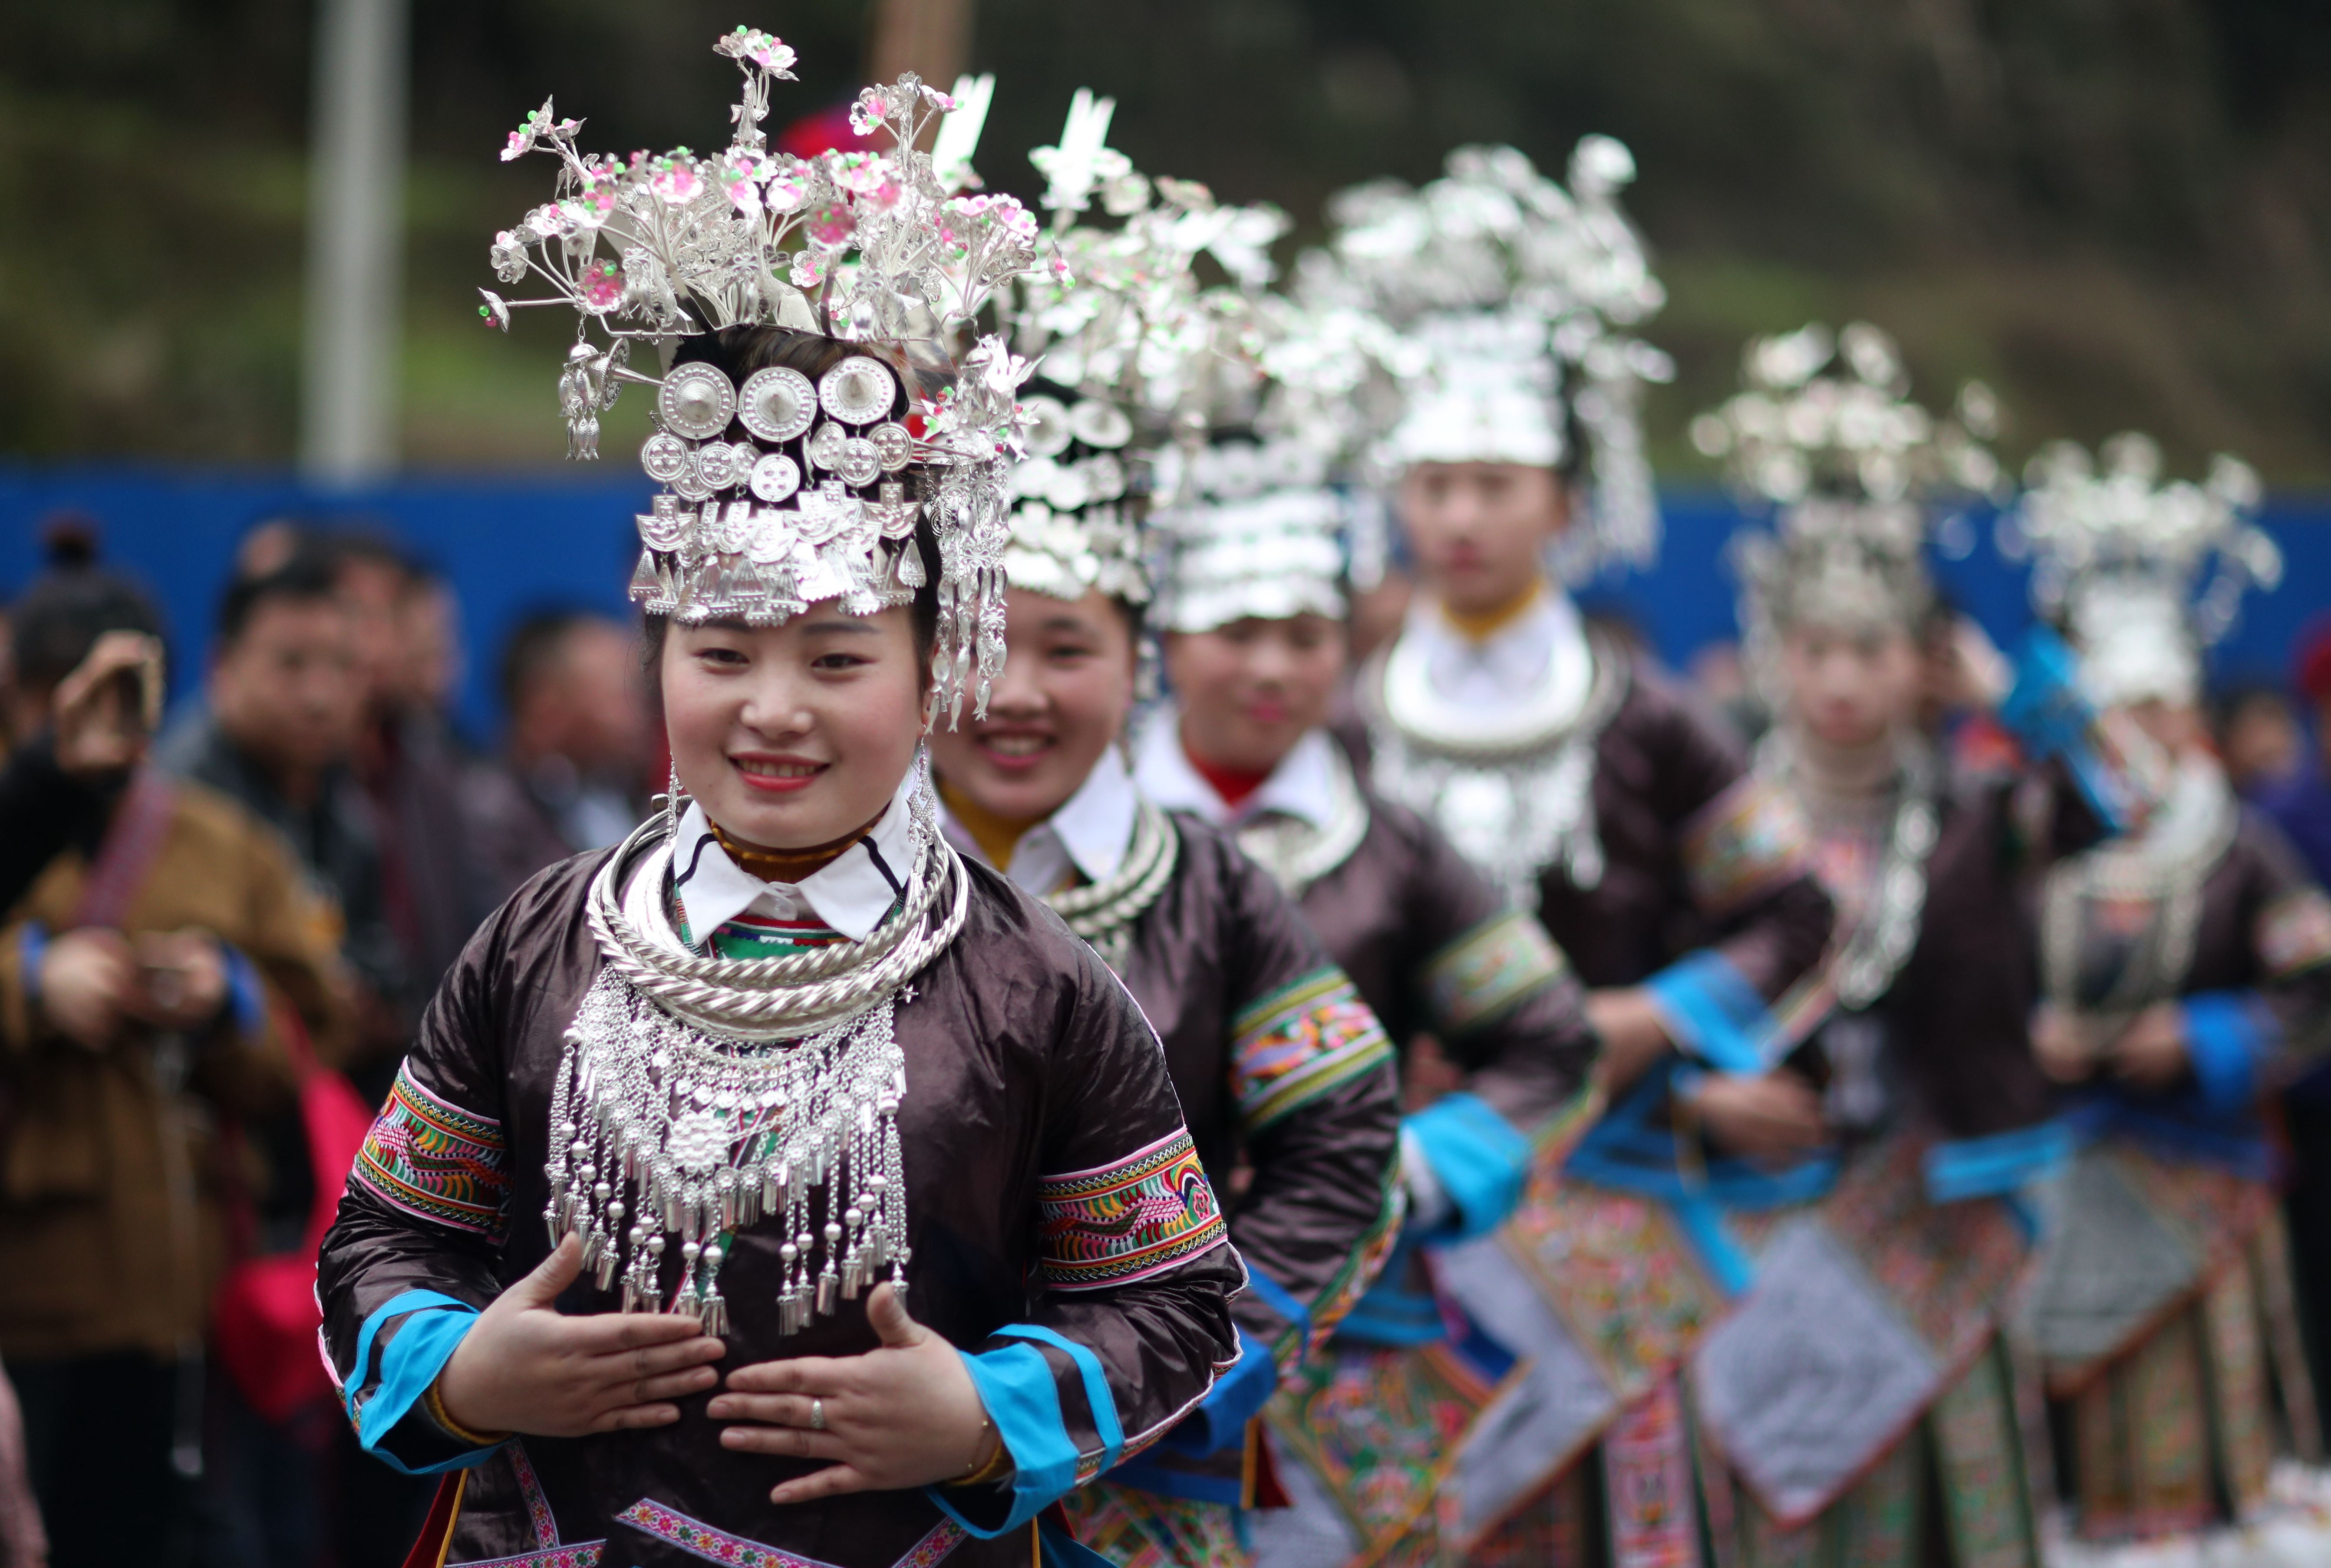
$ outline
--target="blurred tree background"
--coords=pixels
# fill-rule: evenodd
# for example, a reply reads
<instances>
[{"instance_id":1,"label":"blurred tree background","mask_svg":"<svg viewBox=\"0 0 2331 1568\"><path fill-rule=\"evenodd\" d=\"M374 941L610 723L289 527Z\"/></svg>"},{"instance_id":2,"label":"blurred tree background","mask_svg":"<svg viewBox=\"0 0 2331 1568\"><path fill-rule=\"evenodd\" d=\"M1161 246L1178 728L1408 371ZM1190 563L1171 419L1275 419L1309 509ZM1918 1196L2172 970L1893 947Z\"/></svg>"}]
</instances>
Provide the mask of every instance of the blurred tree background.
<instances>
[{"instance_id":1,"label":"blurred tree background","mask_svg":"<svg viewBox=\"0 0 2331 1568\"><path fill-rule=\"evenodd\" d=\"M2273 0L976 0L971 65L1000 76L979 165L991 185L1033 196L1025 148L1052 139L1076 86L1118 98L1114 141L1146 170L1204 179L1227 198L1279 202L1312 239L1326 194L1384 172L1422 180L1457 143L1510 140L1557 172L1581 133L1608 131L1632 147L1641 171L1630 204L1656 248L1672 301L1650 331L1681 367L1651 411L1662 467L1677 478L1704 472L1680 438L1688 415L1727 393L1746 335L1860 315L1897 334L1930 402L1967 375L1990 379L2011 411L2010 449L2142 425L2188 464L2211 449L2239 451L2287 487L2331 483L2331 7ZM0 452L278 463L294 445L311 11L297 0L0 0ZM490 238L548 191L547 162L498 163L503 135L551 90L595 148L720 144L736 71L708 45L740 20L773 29L800 50L802 83L780 90L775 123L846 100L866 63L867 5L814 0L757 9L675 0L414 0L403 408L406 461L430 467L545 462L563 450L554 406L557 323L523 318L514 340L483 330L474 310Z\"/></svg>"}]
</instances>

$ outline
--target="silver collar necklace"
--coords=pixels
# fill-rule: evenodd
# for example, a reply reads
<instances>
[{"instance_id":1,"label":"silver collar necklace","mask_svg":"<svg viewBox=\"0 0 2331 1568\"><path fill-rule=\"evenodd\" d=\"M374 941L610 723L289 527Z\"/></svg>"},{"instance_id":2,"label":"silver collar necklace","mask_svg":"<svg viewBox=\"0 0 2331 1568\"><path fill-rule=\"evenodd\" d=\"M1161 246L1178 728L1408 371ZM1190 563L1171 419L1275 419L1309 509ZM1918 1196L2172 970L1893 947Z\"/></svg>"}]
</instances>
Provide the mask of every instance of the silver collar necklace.
<instances>
[{"instance_id":1,"label":"silver collar necklace","mask_svg":"<svg viewBox=\"0 0 2331 1568\"><path fill-rule=\"evenodd\" d=\"M728 1326L718 1277L737 1231L771 1221L781 1236L780 1332L792 1334L874 1283L880 1269L903 1289L909 1234L897 1115L908 1085L893 1019L908 981L953 942L966 916L969 877L937 830L937 805L926 774L910 795L912 858L901 904L871 935L779 959L731 960L690 954L662 912L672 845L662 818L635 830L592 881L586 911L604 959L568 1031L553 1089L547 1223L554 1246L568 1232L582 1238L585 1266L604 1291L622 1277L623 1310L686 1312L718 1335ZM677 1282L664 1286L667 1253L680 1256Z\"/></svg>"}]
</instances>

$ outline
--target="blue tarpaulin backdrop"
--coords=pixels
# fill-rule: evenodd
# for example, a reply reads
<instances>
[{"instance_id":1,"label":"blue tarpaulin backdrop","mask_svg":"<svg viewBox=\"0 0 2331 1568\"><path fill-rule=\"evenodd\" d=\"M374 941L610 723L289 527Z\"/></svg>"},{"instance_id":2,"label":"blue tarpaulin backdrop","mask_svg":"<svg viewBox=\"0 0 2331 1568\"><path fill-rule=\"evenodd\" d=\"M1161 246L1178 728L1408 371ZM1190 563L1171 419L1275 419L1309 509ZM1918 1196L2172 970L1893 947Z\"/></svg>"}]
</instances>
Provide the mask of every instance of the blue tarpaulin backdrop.
<instances>
[{"instance_id":1,"label":"blue tarpaulin backdrop","mask_svg":"<svg viewBox=\"0 0 2331 1568\"><path fill-rule=\"evenodd\" d=\"M391 532L451 580L459 597L468 663L458 717L474 738L490 739L500 720L491 675L502 638L528 609L551 605L596 606L620 614L638 546L631 518L646 503L647 483L618 478L625 465L610 464L595 473L412 478L362 491L320 495L288 474L109 466L42 468L0 464L0 594L13 594L40 568L39 525L60 510L83 511L100 525L107 560L143 578L161 598L172 636L174 697L195 684L235 544L254 523L297 514L326 523L373 523ZM1723 552L1740 514L1720 493L1683 490L1664 497L1668 543L1656 570L1595 584L1583 597L1629 614L1670 660L1680 664L1704 644L1734 636L1734 581ZM2263 521L2285 549L2288 574L2280 592L2249 596L2241 627L2217 652L2221 679L2280 679L2295 633L2331 599L2331 498L2283 498L2269 505ZM1995 554L1986 527L1974 527L1965 557L1937 562L1947 593L2005 643L2028 622L2023 569Z\"/></svg>"}]
</instances>

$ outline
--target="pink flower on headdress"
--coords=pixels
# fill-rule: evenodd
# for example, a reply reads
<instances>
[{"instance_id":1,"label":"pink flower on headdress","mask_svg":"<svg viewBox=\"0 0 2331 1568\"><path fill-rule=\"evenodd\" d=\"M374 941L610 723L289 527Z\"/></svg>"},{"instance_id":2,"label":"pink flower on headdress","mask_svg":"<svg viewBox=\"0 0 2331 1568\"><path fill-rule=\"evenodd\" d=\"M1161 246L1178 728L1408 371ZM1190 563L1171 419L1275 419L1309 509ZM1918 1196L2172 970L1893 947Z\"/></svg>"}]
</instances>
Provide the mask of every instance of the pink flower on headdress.
<instances>
[{"instance_id":1,"label":"pink flower on headdress","mask_svg":"<svg viewBox=\"0 0 2331 1568\"><path fill-rule=\"evenodd\" d=\"M580 119L553 121L552 100L547 99L539 109L529 112L519 128L511 133L500 156L502 161L510 161L532 149L545 138L556 140L571 140L583 123Z\"/></svg>"},{"instance_id":2,"label":"pink flower on headdress","mask_svg":"<svg viewBox=\"0 0 2331 1568\"><path fill-rule=\"evenodd\" d=\"M615 181L610 177L588 183L574 196L559 204L560 214L569 225L580 232L599 229L614 211L617 201Z\"/></svg>"},{"instance_id":3,"label":"pink flower on headdress","mask_svg":"<svg viewBox=\"0 0 2331 1568\"><path fill-rule=\"evenodd\" d=\"M670 205L684 205L696 199L702 192L704 184L692 157L682 148L653 164L657 171L648 181L652 192Z\"/></svg>"},{"instance_id":4,"label":"pink flower on headdress","mask_svg":"<svg viewBox=\"0 0 2331 1568\"><path fill-rule=\"evenodd\" d=\"M773 34L741 25L715 43L717 52L756 65L775 76L791 80L791 69L797 58L795 52Z\"/></svg>"},{"instance_id":5,"label":"pink flower on headdress","mask_svg":"<svg viewBox=\"0 0 2331 1568\"><path fill-rule=\"evenodd\" d=\"M718 177L724 193L739 211L756 214L761 210L762 203L759 183L766 166L761 156L749 150L733 150L725 157Z\"/></svg>"},{"instance_id":6,"label":"pink flower on headdress","mask_svg":"<svg viewBox=\"0 0 2331 1568\"><path fill-rule=\"evenodd\" d=\"M506 302L498 294L480 289L480 292L484 302L480 309L480 315L490 324L508 333L509 328L509 310Z\"/></svg>"},{"instance_id":7,"label":"pink flower on headdress","mask_svg":"<svg viewBox=\"0 0 2331 1568\"><path fill-rule=\"evenodd\" d=\"M870 87L863 90L851 107L849 116L852 131L861 138L871 136L878 128L885 124L887 112L879 89Z\"/></svg>"},{"instance_id":8,"label":"pink flower on headdress","mask_svg":"<svg viewBox=\"0 0 2331 1568\"><path fill-rule=\"evenodd\" d=\"M826 270L826 256L813 251L804 251L794 257L789 271L789 279L794 287L804 290L816 287L824 280Z\"/></svg>"},{"instance_id":9,"label":"pink flower on headdress","mask_svg":"<svg viewBox=\"0 0 2331 1568\"><path fill-rule=\"evenodd\" d=\"M611 261L598 261L585 269L578 281L578 291L581 309L592 314L605 314L621 305L624 293L624 279L619 268Z\"/></svg>"},{"instance_id":10,"label":"pink flower on headdress","mask_svg":"<svg viewBox=\"0 0 2331 1568\"><path fill-rule=\"evenodd\" d=\"M942 113L952 113L959 107L958 100L951 95L925 83L921 89L922 95L928 104L937 111Z\"/></svg>"},{"instance_id":11,"label":"pink flower on headdress","mask_svg":"<svg viewBox=\"0 0 2331 1568\"><path fill-rule=\"evenodd\" d=\"M903 193L889 161L878 153L845 152L828 155L829 170L836 185L843 190L867 198L886 208L895 203Z\"/></svg>"},{"instance_id":12,"label":"pink flower on headdress","mask_svg":"<svg viewBox=\"0 0 2331 1568\"><path fill-rule=\"evenodd\" d=\"M554 238L565 231L566 223L557 204L546 204L530 211L524 221L527 228L538 238Z\"/></svg>"},{"instance_id":13,"label":"pink flower on headdress","mask_svg":"<svg viewBox=\"0 0 2331 1568\"><path fill-rule=\"evenodd\" d=\"M781 173L771 176L766 189L765 200L769 210L778 214L791 213L800 207L806 199L809 190L808 183L796 174Z\"/></svg>"},{"instance_id":14,"label":"pink flower on headdress","mask_svg":"<svg viewBox=\"0 0 2331 1568\"><path fill-rule=\"evenodd\" d=\"M846 243L854 229L854 222L848 209L840 204L832 204L811 212L805 222L806 233L818 245L833 248Z\"/></svg>"},{"instance_id":15,"label":"pink flower on headdress","mask_svg":"<svg viewBox=\"0 0 2331 1568\"><path fill-rule=\"evenodd\" d=\"M538 109L528 113L518 129L510 133L505 148L500 155L502 161L510 161L534 148L540 137L551 129L552 100L547 98L544 105Z\"/></svg>"}]
</instances>

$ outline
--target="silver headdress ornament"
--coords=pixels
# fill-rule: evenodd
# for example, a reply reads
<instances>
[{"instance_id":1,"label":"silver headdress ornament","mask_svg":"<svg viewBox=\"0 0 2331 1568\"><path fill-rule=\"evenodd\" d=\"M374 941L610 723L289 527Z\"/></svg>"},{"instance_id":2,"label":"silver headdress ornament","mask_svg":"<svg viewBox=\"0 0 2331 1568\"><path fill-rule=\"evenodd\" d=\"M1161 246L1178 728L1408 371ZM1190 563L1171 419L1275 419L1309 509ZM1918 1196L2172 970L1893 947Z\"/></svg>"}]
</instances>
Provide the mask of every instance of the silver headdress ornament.
<instances>
[{"instance_id":1,"label":"silver headdress ornament","mask_svg":"<svg viewBox=\"0 0 2331 1568\"><path fill-rule=\"evenodd\" d=\"M1347 307L1214 290L1218 348L1184 402L1178 442L1158 456L1158 527L1162 558L1160 624L1176 631L1206 631L1242 618L1283 619L1306 613L1342 618L1353 557L1371 554L1360 535L1372 518L1352 490L1336 483L1356 464L1365 432L1351 415L1356 402L1414 362L1409 348L1382 318Z\"/></svg>"},{"instance_id":2,"label":"silver headdress ornament","mask_svg":"<svg viewBox=\"0 0 2331 1568\"><path fill-rule=\"evenodd\" d=\"M1573 425L1585 433L1592 474L1592 529L1571 529L1555 565L1574 579L1612 561L1647 565L1658 554L1660 524L1638 413L1641 384L1672 377L1669 356L1632 335L1666 299L1641 239L1616 198L1636 174L1632 154L1614 138L1589 135L1573 151L1567 188L1540 174L1526 155L1509 147L1458 148L1447 157L1445 176L1416 190L1392 180L1353 187L1329 202L1330 248L1305 257L1298 289L1307 304L1365 308L1393 326L1412 346L1396 403L1372 408L1384 434L1375 456L1384 476L1421 461L1488 461L1565 469L1574 461Z\"/></svg>"},{"instance_id":3,"label":"silver headdress ornament","mask_svg":"<svg viewBox=\"0 0 2331 1568\"><path fill-rule=\"evenodd\" d=\"M1742 618L1755 658L1768 660L1778 631L1807 620L1841 627L1918 626L1933 599L1924 553L1937 501L1999 492L2002 472L1986 443L1998 431L1997 402L1981 383L1965 384L1950 415L1937 418L1908 397L1909 379L1893 340L1877 328L1857 321L1834 337L1822 325L1751 341L1743 355L1744 390L1691 423L1691 438L1703 455L1724 460L1731 486L1752 506L1777 513L1773 528L1744 527L1732 548L1745 590Z\"/></svg>"},{"instance_id":4,"label":"silver headdress ornament","mask_svg":"<svg viewBox=\"0 0 2331 1568\"><path fill-rule=\"evenodd\" d=\"M1146 520L1151 458L1170 433L1173 413L1190 405L1216 351L1223 292L1203 290L1194 264L1208 255L1240 290L1260 289L1272 275L1268 248L1289 225L1277 208L1222 205L1203 184L1143 175L1106 141L1115 101L1080 88L1057 145L1033 148L1029 159L1049 182L1042 204L1053 214L1049 234L1064 267L1023 277L1004 301L1019 352L1041 360L1051 391L1027 396L1029 459L1014 472L1012 541L1004 561L1012 585L1073 600L1092 587L1136 604L1151 597ZM1083 221L1097 199L1115 226Z\"/></svg>"},{"instance_id":5,"label":"silver headdress ornament","mask_svg":"<svg viewBox=\"0 0 2331 1568\"><path fill-rule=\"evenodd\" d=\"M2202 689L2201 650L2222 640L2237 623L2241 595L2253 585L2270 591L2280 583L2284 563L2276 543L2252 521L2263 490L2257 472L2231 455L2217 454L2205 481L2162 481L2162 453L2150 437L2127 432L2103 442L2096 461L2078 444L2060 441L2043 448L2026 467L2026 489L2015 511L2002 519L1998 544L2012 559L2032 558L2031 592L2036 607L2062 623L2080 655L2079 681L2090 701L2105 708L2155 698L2184 704L2197 700Z\"/></svg>"},{"instance_id":6,"label":"silver headdress ornament","mask_svg":"<svg viewBox=\"0 0 2331 1568\"><path fill-rule=\"evenodd\" d=\"M731 145L721 154L584 155L576 147L580 120L557 120L548 101L511 135L503 158L545 149L562 163L557 197L496 238L491 259L502 281L545 280L552 298L509 300L485 290L481 315L506 329L514 308L566 303L579 312L578 333L560 384L574 456L595 457L599 419L627 380L653 386L655 431L641 451L643 470L666 488L638 522L645 547L630 592L647 610L693 623L718 618L775 625L826 599L858 615L909 602L925 579L914 532L927 513L941 557L935 706L953 717L967 690L981 712L1003 657L1001 603L1007 487L1024 424L1015 396L1030 368L996 337L981 337L954 363L947 345L999 288L1040 266L1037 221L1009 195L956 195L986 102L985 84L966 81L966 106L909 76L862 91L851 112L859 134L888 133L893 148L797 157L768 151L762 128L773 81L791 79L794 52L770 34L740 27L714 45L745 73ZM716 365L683 360L657 378L629 368L632 342L643 338L669 356L683 338L743 324L785 328L867 345L813 383L793 368L761 368L736 385ZM917 138L943 114L933 153L917 151Z\"/></svg>"}]
</instances>

